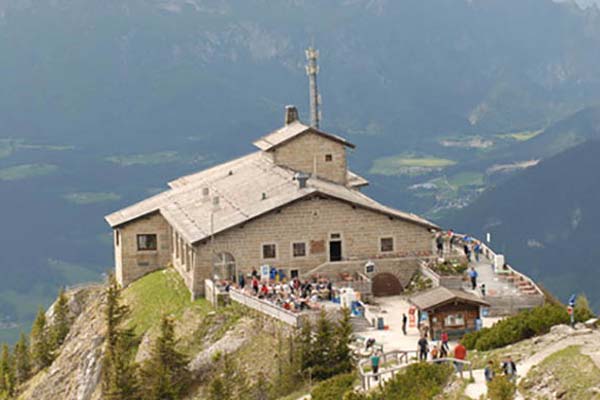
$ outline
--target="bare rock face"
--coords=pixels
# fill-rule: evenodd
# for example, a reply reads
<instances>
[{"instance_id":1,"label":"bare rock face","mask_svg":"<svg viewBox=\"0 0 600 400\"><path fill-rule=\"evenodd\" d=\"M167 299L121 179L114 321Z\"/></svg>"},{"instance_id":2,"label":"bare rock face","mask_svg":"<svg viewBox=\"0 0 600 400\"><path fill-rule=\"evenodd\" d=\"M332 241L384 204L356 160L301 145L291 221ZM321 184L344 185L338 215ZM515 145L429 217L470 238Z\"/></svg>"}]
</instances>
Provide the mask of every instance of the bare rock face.
<instances>
[{"instance_id":1,"label":"bare rock face","mask_svg":"<svg viewBox=\"0 0 600 400\"><path fill-rule=\"evenodd\" d=\"M47 370L41 372L28 383L21 398L25 399L48 400L90 400L99 398L101 366L101 360L105 331L102 310L103 287L99 285L80 289L70 294L69 306L74 316L74 322L57 358Z\"/></svg>"},{"instance_id":2,"label":"bare rock face","mask_svg":"<svg viewBox=\"0 0 600 400\"><path fill-rule=\"evenodd\" d=\"M190 371L196 375L200 375L208 369L213 362L213 358L218 354L222 355L232 353L241 348L252 335L253 327L253 319L245 317L236 326L235 328L227 332L223 337L195 356L189 365Z\"/></svg>"}]
</instances>

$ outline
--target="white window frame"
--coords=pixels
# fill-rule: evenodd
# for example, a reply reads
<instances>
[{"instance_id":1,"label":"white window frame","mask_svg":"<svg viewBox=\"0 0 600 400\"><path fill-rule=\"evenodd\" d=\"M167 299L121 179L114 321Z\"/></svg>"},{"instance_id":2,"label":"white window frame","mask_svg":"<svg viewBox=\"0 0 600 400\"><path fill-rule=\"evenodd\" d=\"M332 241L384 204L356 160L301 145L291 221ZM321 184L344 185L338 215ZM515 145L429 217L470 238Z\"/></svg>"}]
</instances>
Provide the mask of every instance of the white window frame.
<instances>
[{"instance_id":1,"label":"white window frame","mask_svg":"<svg viewBox=\"0 0 600 400\"><path fill-rule=\"evenodd\" d=\"M383 235L378 238L378 244L377 242L378 248L378 253L383 254L391 254L395 252L396 250L396 241L394 236L392 235ZM385 239L392 239L392 250L382 250L382 240Z\"/></svg>"},{"instance_id":2,"label":"white window frame","mask_svg":"<svg viewBox=\"0 0 600 400\"><path fill-rule=\"evenodd\" d=\"M266 261L277 261L279 256L278 243L274 242L265 242L260 244L260 259ZM275 247L275 257L273 258L265 258L264 255L264 246L268 246L269 245L274 245Z\"/></svg>"}]
</instances>

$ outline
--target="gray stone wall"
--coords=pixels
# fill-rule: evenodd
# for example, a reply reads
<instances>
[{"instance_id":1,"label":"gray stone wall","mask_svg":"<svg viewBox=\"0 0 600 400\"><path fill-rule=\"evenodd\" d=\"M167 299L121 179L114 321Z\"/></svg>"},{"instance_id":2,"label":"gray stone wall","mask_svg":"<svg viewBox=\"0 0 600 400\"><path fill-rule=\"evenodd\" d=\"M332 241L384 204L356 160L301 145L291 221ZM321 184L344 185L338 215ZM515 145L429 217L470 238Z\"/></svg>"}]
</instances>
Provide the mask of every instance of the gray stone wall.
<instances>
[{"instance_id":1,"label":"gray stone wall","mask_svg":"<svg viewBox=\"0 0 600 400\"><path fill-rule=\"evenodd\" d=\"M344 145L340 143L311 132L307 132L271 151L274 162L278 165L286 166L292 169L309 173L313 173L316 165L316 175L321 178L342 184L346 184L347 163L346 158L346 150ZM332 156L330 162L325 158L328 155Z\"/></svg>"},{"instance_id":2,"label":"gray stone wall","mask_svg":"<svg viewBox=\"0 0 600 400\"><path fill-rule=\"evenodd\" d=\"M170 263L171 259L171 251L169 231L169 225L165 219L158 213L140 218L127 224L115 229L115 253L116 275L118 281L121 285L125 286L146 274L164 267ZM157 234L157 250L138 250L137 243L137 234ZM117 246L117 234L119 238Z\"/></svg>"},{"instance_id":3,"label":"gray stone wall","mask_svg":"<svg viewBox=\"0 0 600 400\"><path fill-rule=\"evenodd\" d=\"M247 273L263 264L267 264L287 270L298 270L301 275L329 261L329 241L332 234L339 234L342 241L342 255L344 260L353 261L372 259L380 260L381 264L392 264L384 260L402 257L413 254L430 254L432 249L432 235L427 228L417 224L351 205L338 200L316 197L311 199L301 200L286 207L224 232L215 236L213 241L208 240L195 246L196 253L192 291L197 294L204 293L204 280L212 276L212 256L221 252L229 252L235 258L237 271ZM295 242L306 242L307 255L303 257L293 257L291 245ZM384 253L380 252L380 241L381 237L394 237L394 251ZM262 244L275 244L277 250L275 259L263 259L262 254ZM410 267L401 275L408 275L414 268ZM402 281L407 279L403 276Z\"/></svg>"}]
</instances>

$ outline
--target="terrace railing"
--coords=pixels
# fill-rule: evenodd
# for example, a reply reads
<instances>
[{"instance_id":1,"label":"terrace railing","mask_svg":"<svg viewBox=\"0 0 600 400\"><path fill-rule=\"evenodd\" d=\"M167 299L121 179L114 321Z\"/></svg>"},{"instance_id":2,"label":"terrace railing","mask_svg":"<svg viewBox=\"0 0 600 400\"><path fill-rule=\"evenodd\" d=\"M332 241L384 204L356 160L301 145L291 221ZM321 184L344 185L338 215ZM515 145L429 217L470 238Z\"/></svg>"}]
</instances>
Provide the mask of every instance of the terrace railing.
<instances>
[{"instance_id":1,"label":"terrace railing","mask_svg":"<svg viewBox=\"0 0 600 400\"><path fill-rule=\"evenodd\" d=\"M302 315L284 309L265 300L248 295L237 289L231 287L229 294L231 300L283 322L294 327L301 327Z\"/></svg>"},{"instance_id":2,"label":"terrace railing","mask_svg":"<svg viewBox=\"0 0 600 400\"><path fill-rule=\"evenodd\" d=\"M361 380L361 387L363 391L369 391L373 386L382 385L387 380L391 379L400 371L410 365L417 362L418 356L418 352L414 350L395 350L383 354L380 360L381 369L376 373L365 371L364 367L370 364L370 359L364 359L359 361L358 365L359 373ZM451 362L457 364L461 364L463 368L467 366L470 378L473 378L472 363L469 361L449 357L432 360L427 360L428 363L447 363ZM391 366L386 366L390 363L395 363Z\"/></svg>"}]
</instances>

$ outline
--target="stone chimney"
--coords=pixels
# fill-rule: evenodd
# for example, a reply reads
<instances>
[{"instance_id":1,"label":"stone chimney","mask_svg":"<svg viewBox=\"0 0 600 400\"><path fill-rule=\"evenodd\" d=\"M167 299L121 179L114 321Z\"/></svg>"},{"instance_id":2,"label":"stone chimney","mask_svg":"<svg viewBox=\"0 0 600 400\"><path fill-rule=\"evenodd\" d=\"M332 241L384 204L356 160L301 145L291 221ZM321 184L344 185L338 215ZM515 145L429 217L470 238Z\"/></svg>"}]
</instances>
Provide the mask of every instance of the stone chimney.
<instances>
[{"instance_id":1,"label":"stone chimney","mask_svg":"<svg viewBox=\"0 0 600 400\"><path fill-rule=\"evenodd\" d=\"M310 176L308 174L301 172L297 172L294 176L294 178L292 178L298 182L298 187L299 189L303 189L306 188L307 184L307 180L308 180Z\"/></svg>"},{"instance_id":2,"label":"stone chimney","mask_svg":"<svg viewBox=\"0 0 600 400\"><path fill-rule=\"evenodd\" d=\"M292 105L287 105L285 108L285 125L288 125L294 122L299 120L298 112L296 107Z\"/></svg>"}]
</instances>

